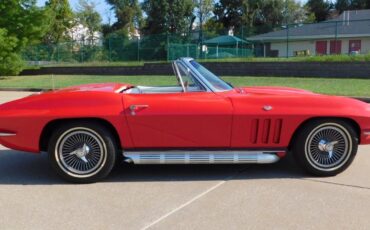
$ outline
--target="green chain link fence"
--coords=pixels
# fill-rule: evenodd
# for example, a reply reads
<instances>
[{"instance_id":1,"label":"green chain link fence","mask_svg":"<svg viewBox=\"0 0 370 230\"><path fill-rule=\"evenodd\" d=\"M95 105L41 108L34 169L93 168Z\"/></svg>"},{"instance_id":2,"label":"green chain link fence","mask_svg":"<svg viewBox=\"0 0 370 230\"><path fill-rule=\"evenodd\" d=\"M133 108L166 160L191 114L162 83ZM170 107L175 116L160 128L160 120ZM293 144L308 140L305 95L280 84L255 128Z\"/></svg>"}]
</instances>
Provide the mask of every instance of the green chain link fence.
<instances>
[{"instance_id":1,"label":"green chain link fence","mask_svg":"<svg viewBox=\"0 0 370 230\"><path fill-rule=\"evenodd\" d=\"M54 45L39 45L27 47L22 53L24 60L34 64L65 63L106 62L149 61L169 61L181 57L192 57L198 59L217 59L263 57L288 57L344 54L349 55L366 54L370 53L370 20L346 20L338 19L319 23L282 25L274 28L264 25L252 28L244 27L234 31L234 36L243 41L238 44L208 44L207 41L229 33L226 31L210 31L194 32L186 34L171 34L145 35L140 38L133 37L132 39L119 37L113 37L101 40L67 42Z\"/></svg>"}]
</instances>

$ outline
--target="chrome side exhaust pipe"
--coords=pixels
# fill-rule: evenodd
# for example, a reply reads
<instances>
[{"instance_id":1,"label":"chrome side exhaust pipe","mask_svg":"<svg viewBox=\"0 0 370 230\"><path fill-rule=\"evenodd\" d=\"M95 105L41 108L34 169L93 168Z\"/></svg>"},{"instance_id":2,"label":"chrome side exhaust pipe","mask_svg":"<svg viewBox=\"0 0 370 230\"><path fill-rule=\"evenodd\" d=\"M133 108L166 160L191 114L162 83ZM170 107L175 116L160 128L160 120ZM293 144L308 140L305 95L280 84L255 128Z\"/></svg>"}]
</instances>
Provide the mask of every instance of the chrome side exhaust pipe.
<instances>
[{"instance_id":1,"label":"chrome side exhaust pipe","mask_svg":"<svg viewBox=\"0 0 370 230\"><path fill-rule=\"evenodd\" d=\"M165 151L167 152L159 151L146 151L144 152L124 152L123 155L125 159L125 162L137 164L269 164L277 162L280 158L278 155L282 151L212 151Z\"/></svg>"}]
</instances>

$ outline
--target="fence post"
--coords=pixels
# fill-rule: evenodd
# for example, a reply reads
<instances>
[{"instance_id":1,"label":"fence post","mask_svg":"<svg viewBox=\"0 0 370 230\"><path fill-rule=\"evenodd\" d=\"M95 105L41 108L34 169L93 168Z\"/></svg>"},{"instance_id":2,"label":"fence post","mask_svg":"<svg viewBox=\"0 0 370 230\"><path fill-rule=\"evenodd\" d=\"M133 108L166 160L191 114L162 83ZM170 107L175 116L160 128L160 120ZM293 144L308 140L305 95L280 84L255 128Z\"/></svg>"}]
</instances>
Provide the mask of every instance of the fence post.
<instances>
[{"instance_id":1,"label":"fence post","mask_svg":"<svg viewBox=\"0 0 370 230\"><path fill-rule=\"evenodd\" d=\"M286 58L289 58L289 24L286 25L287 29L286 27L287 34L286 45Z\"/></svg>"},{"instance_id":2,"label":"fence post","mask_svg":"<svg viewBox=\"0 0 370 230\"><path fill-rule=\"evenodd\" d=\"M59 43L56 44L57 56L57 63L59 63Z\"/></svg>"},{"instance_id":3,"label":"fence post","mask_svg":"<svg viewBox=\"0 0 370 230\"><path fill-rule=\"evenodd\" d=\"M84 52L83 54L84 50L84 45L85 41L83 38L81 47L80 51L81 59L81 63L85 62L84 61Z\"/></svg>"},{"instance_id":4,"label":"fence post","mask_svg":"<svg viewBox=\"0 0 370 230\"><path fill-rule=\"evenodd\" d=\"M167 62L169 62L170 58L169 54L170 56L170 49L169 51L170 47L169 40L169 36L168 31L166 35L167 37Z\"/></svg>"},{"instance_id":5,"label":"fence post","mask_svg":"<svg viewBox=\"0 0 370 230\"><path fill-rule=\"evenodd\" d=\"M38 54L39 50L39 46L34 47L36 48L36 52L35 52L36 54L35 57L36 55L35 59L39 66Z\"/></svg>"},{"instance_id":6,"label":"fence post","mask_svg":"<svg viewBox=\"0 0 370 230\"><path fill-rule=\"evenodd\" d=\"M335 46L334 51L336 55L338 52L337 48L337 44L338 30L338 21L335 21L335 43L334 48Z\"/></svg>"},{"instance_id":7,"label":"fence post","mask_svg":"<svg viewBox=\"0 0 370 230\"><path fill-rule=\"evenodd\" d=\"M108 38L108 45L109 55L108 53L109 58L109 62L111 62L111 38Z\"/></svg>"},{"instance_id":8,"label":"fence post","mask_svg":"<svg viewBox=\"0 0 370 230\"><path fill-rule=\"evenodd\" d=\"M140 62L140 39L141 38L137 37L137 61Z\"/></svg>"}]
</instances>

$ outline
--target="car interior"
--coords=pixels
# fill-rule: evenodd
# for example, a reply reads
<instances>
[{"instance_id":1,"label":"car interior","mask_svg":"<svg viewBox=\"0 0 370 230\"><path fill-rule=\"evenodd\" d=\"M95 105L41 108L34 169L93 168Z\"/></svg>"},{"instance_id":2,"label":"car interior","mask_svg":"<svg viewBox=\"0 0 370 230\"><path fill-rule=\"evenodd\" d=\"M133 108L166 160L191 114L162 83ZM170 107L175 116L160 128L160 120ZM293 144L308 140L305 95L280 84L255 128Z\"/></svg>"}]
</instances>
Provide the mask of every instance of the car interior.
<instances>
[{"instance_id":1,"label":"car interior","mask_svg":"<svg viewBox=\"0 0 370 230\"><path fill-rule=\"evenodd\" d=\"M205 91L204 87L202 86L194 76L190 69L188 69L180 63L175 62L174 61L172 65L178 85L174 86L136 86L123 92L126 94L161 94L172 93L193 92L200 92Z\"/></svg>"}]
</instances>

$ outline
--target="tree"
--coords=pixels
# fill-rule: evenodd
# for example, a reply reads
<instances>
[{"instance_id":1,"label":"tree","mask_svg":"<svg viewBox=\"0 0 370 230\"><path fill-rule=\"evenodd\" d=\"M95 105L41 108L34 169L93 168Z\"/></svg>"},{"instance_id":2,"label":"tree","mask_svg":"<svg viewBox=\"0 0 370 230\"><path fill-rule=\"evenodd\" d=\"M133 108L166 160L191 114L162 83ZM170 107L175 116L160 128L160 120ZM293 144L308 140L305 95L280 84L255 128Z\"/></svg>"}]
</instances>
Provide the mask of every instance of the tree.
<instances>
[{"instance_id":1,"label":"tree","mask_svg":"<svg viewBox=\"0 0 370 230\"><path fill-rule=\"evenodd\" d=\"M22 48L27 45L38 42L42 37L45 32L46 26L44 16L44 11L38 7L36 5L34 0L8 0L6 1L0 1L0 27L7 30L6 36L12 36L17 38L17 44L15 48L17 52Z\"/></svg>"},{"instance_id":2,"label":"tree","mask_svg":"<svg viewBox=\"0 0 370 230\"><path fill-rule=\"evenodd\" d=\"M113 24L113 31L116 30L128 30L132 32L137 28L141 28L142 24L142 11L138 2L138 0L106 0L107 3L111 5L117 19L117 22Z\"/></svg>"},{"instance_id":3,"label":"tree","mask_svg":"<svg viewBox=\"0 0 370 230\"><path fill-rule=\"evenodd\" d=\"M95 9L95 4L92 2L87 1L89 0L79 0L79 6L76 15L78 23L82 24L83 25L87 28L88 32L88 40L93 41L95 37L95 33L102 30L102 23L101 25L102 20L100 15Z\"/></svg>"},{"instance_id":4,"label":"tree","mask_svg":"<svg viewBox=\"0 0 370 230\"><path fill-rule=\"evenodd\" d=\"M18 40L16 37L12 36L8 36L7 31L4 29L0 29L0 75L15 75L19 73L22 69L23 67L23 63L19 54L17 51L18 47Z\"/></svg>"},{"instance_id":5,"label":"tree","mask_svg":"<svg viewBox=\"0 0 370 230\"><path fill-rule=\"evenodd\" d=\"M311 11L315 16L316 22L324 21L328 18L330 10L332 7L332 6L328 1L324 0L308 0L306 4L307 7L310 13Z\"/></svg>"},{"instance_id":6,"label":"tree","mask_svg":"<svg viewBox=\"0 0 370 230\"><path fill-rule=\"evenodd\" d=\"M305 22L307 17L306 14L307 14L306 10L302 8L300 4L294 0L220 0L215 6L215 10L214 12L216 21L222 23L226 29L233 29L238 32L243 31L243 36L251 35L251 34L268 32L284 24L298 23Z\"/></svg>"},{"instance_id":7,"label":"tree","mask_svg":"<svg viewBox=\"0 0 370 230\"><path fill-rule=\"evenodd\" d=\"M341 13L346 10L350 9L351 3L351 1L349 0L337 0L335 4L335 5L336 10L340 11L338 12Z\"/></svg>"},{"instance_id":8,"label":"tree","mask_svg":"<svg viewBox=\"0 0 370 230\"><path fill-rule=\"evenodd\" d=\"M45 26L44 12L41 8L37 7L34 0L9 0L5 1L0 1L0 75L9 75L18 74L21 70L23 65L20 53L25 46L38 42L42 37L45 32L46 24Z\"/></svg>"},{"instance_id":9,"label":"tree","mask_svg":"<svg viewBox=\"0 0 370 230\"><path fill-rule=\"evenodd\" d=\"M194 4L195 8L194 13L195 11L195 15L194 19L197 18L198 18L199 22L199 27L200 31L199 36L199 40L202 41L203 39L203 26L208 19L212 16L212 12L214 8L214 1L212 0L194 0Z\"/></svg>"},{"instance_id":10,"label":"tree","mask_svg":"<svg viewBox=\"0 0 370 230\"><path fill-rule=\"evenodd\" d=\"M74 16L73 12L70 7L68 0L50 0L45 4L46 15L47 13L48 28L47 32L44 37L43 40L45 44L55 44L59 43L64 40L68 39L67 31L72 28L74 20Z\"/></svg>"},{"instance_id":11,"label":"tree","mask_svg":"<svg viewBox=\"0 0 370 230\"><path fill-rule=\"evenodd\" d=\"M370 9L370 1L368 0L337 0L337 2L335 3L335 7L341 14L343 11L350 10L357 10L366 9Z\"/></svg>"},{"instance_id":12,"label":"tree","mask_svg":"<svg viewBox=\"0 0 370 230\"><path fill-rule=\"evenodd\" d=\"M192 22L194 5L192 0L145 0L143 4L143 9L147 15L146 22L144 29L146 33L150 34L169 33L186 33L190 27Z\"/></svg>"},{"instance_id":13,"label":"tree","mask_svg":"<svg viewBox=\"0 0 370 230\"><path fill-rule=\"evenodd\" d=\"M247 13L245 6L247 5L247 1L237 0L221 0L215 4L215 7L214 12L216 21L217 21L223 24L226 29L236 28L240 28L241 27L247 23L246 21L249 16L250 15L246 15Z\"/></svg>"}]
</instances>

